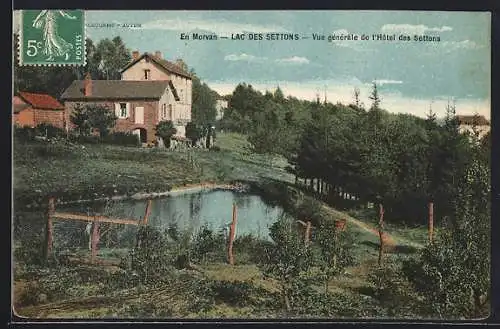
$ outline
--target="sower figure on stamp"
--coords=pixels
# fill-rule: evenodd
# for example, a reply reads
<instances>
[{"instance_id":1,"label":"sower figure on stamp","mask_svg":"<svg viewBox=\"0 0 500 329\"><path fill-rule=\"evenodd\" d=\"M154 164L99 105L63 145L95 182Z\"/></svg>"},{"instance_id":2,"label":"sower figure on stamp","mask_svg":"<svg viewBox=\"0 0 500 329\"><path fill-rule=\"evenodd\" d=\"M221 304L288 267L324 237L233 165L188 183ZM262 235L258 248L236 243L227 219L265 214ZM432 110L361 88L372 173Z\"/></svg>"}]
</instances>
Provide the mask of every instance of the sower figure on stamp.
<instances>
[{"instance_id":1,"label":"sower figure on stamp","mask_svg":"<svg viewBox=\"0 0 500 329\"><path fill-rule=\"evenodd\" d=\"M48 56L47 61L53 61L55 57L65 56L65 60L69 60L70 52L74 46L58 35L58 28L57 19L59 15L64 18L71 19L76 19L76 17L69 14L62 10L42 10L33 22L33 27L39 29L43 29L43 53Z\"/></svg>"}]
</instances>

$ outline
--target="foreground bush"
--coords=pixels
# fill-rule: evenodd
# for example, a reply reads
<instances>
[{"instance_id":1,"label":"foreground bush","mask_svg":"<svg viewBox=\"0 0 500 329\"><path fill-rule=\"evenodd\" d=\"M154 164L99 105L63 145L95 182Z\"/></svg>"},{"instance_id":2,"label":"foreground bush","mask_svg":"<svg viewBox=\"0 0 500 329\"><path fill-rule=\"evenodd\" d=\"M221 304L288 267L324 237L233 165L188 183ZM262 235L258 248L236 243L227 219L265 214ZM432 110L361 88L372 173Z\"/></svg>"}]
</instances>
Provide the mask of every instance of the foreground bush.
<instances>
[{"instance_id":1,"label":"foreground bush","mask_svg":"<svg viewBox=\"0 0 500 329\"><path fill-rule=\"evenodd\" d=\"M467 169L466 176L462 178L459 184L459 195L454 203L455 213L447 222L434 242L426 247L416 259L406 262L404 268L406 274L417 290L425 296L428 313L441 318L478 318L487 316L489 311L490 289L491 229L490 168L475 160Z\"/></svg>"},{"instance_id":2,"label":"foreground bush","mask_svg":"<svg viewBox=\"0 0 500 329\"><path fill-rule=\"evenodd\" d=\"M408 278L404 273L400 262L389 261L382 266L376 266L372 268L368 278L369 283L371 284L373 289L371 294L377 301L380 306L388 317L401 317L410 318L426 316L425 307L423 303L423 298L415 290Z\"/></svg>"}]
</instances>

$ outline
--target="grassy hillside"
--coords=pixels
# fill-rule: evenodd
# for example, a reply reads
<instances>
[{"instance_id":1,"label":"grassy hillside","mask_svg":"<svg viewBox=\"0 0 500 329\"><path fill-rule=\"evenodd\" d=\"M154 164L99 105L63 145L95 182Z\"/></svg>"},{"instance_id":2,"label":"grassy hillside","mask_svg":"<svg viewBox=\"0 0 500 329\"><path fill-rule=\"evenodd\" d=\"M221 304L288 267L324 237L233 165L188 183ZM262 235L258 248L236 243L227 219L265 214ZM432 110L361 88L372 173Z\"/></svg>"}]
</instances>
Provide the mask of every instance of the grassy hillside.
<instances>
[{"instance_id":1,"label":"grassy hillside","mask_svg":"<svg viewBox=\"0 0 500 329\"><path fill-rule=\"evenodd\" d=\"M294 179L283 169L287 162L282 158L253 154L249 152L248 144L243 136L235 134L219 134L217 141L220 151L211 151L204 149L194 149L189 151L175 151L163 149L148 149L103 145L78 145L63 143L52 144L44 142L25 144L14 142L14 191L17 201L34 201L52 194L68 200L86 199L114 195L133 194L137 192L158 192L167 191L174 187L207 181L258 180L263 177L271 177L286 181Z\"/></svg>"}]
</instances>

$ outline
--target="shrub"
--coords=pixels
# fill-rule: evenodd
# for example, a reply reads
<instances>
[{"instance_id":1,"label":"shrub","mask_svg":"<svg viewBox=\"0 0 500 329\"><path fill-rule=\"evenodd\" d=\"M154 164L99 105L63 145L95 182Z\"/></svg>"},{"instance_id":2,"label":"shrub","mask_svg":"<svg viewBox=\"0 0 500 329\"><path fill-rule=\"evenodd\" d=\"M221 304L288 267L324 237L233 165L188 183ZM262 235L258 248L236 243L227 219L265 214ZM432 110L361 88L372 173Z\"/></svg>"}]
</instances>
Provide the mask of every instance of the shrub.
<instances>
[{"instance_id":1,"label":"shrub","mask_svg":"<svg viewBox=\"0 0 500 329\"><path fill-rule=\"evenodd\" d=\"M487 315L491 284L490 280L491 244L491 194L490 169L488 165L476 160L469 164L464 177L459 181L457 197L454 201L454 215L439 232L434 241L423 249L418 257L405 263L404 271L408 278L414 285L416 289L424 295L427 301L426 305L433 306L428 310L440 317L479 318Z\"/></svg>"},{"instance_id":2,"label":"shrub","mask_svg":"<svg viewBox=\"0 0 500 329\"><path fill-rule=\"evenodd\" d=\"M406 317L425 316L426 314L421 303L421 296L419 296L410 282L403 272L401 266L390 260L382 267L377 266L373 268L368 277L368 280L373 288L373 295L377 300L382 308L384 308L387 315L393 317Z\"/></svg>"},{"instance_id":3,"label":"shrub","mask_svg":"<svg viewBox=\"0 0 500 329\"><path fill-rule=\"evenodd\" d=\"M141 144L140 140L137 135L131 133L125 132L114 132L109 134L103 138L101 140L102 143L118 145L125 146L140 146Z\"/></svg>"},{"instance_id":4,"label":"shrub","mask_svg":"<svg viewBox=\"0 0 500 329\"><path fill-rule=\"evenodd\" d=\"M97 144L101 141L100 140L99 136L87 135L70 135L70 141L81 144Z\"/></svg>"},{"instance_id":5,"label":"shrub","mask_svg":"<svg viewBox=\"0 0 500 329\"><path fill-rule=\"evenodd\" d=\"M43 136L49 138L65 137L66 133L64 129L57 127L54 126L50 124L44 123L40 124L35 127L35 132L36 136Z\"/></svg>"},{"instance_id":6,"label":"shrub","mask_svg":"<svg viewBox=\"0 0 500 329\"><path fill-rule=\"evenodd\" d=\"M14 137L16 141L25 142L33 141L36 134L35 129L30 127L24 126L23 127L15 126L14 129Z\"/></svg>"},{"instance_id":7,"label":"shrub","mask_svg":"<svg viewBox=\"0 0 500 329\"><path fill-rule=\"evenodd\" d=\"M190 139L192 142L192 146L194 146L198 140L202 137L202 129L198 125L193 122L188 122L185 128L185 133L186 137Z\"/></svg>"},{"instance_id":8,"label":"shrub","mask_svg":"<svg viewBox=\"0 0 500 329\"><path fill-rule=\"evenodd\" d=\"M155 228L145 226L140 228L137 234L137 247L130 252L130 261L131 269L137 274L143 283L158 282L165 280L172 269L172 263L173 261L171 253L168 252L168 245L165 236Z\"/></svg>"},{"instance_id":9,"label":"shrub","mask_svg":"<svg viewBox=\"0 0 500 329\"><path fill-rule=\"evenodd\" d=\"M305 291L307 291L313 277L308 274L313 264L313 259L311 249L306 247L294 228L290 219L286 217L280 217L270 228L270 233L273 243L266 252L265 260L259 266L265 275L274 278L279 282L282 301L281 305L283 305L287 312L294 310L302 304L301 297Z\"/></svg>"},{"instance_id":10,"label":"shrub","mask_svg":"<svg viewBox=\"0 0 500 329\"><path fill-rule=\"evenodd\" d=\"M297 208L296 214L298 219L304 221L311 221L312 225L319 226L323 221L323 215L321 209L321 203L313 198L307 198L302 202L301 202Z\"/></svg>"},{"instance_id":11,"label":"shrub","mask_svg":"<svg viewBox=\"0 0 500 329\"><path fill-rule=\"evenodd\" d=\"M106 106L96 105L79 105L74 108L74 110L70 118L71 122L76 126L80 135L89 135L92 130L97 129L101 137L105 136L109 133L109 129L115 126L117 117L113 111Z\"/></svg>"},{"instance_id":12,"label":"shrub","mask_svg":"<svg viewBox=\"0 0 500 329\"><path fill-rule=\"evenodd\" d=\"M298 315L311 316L325 318L362 318L385 317L384 309L380 308L374 299L368 296L358 295L350 293L330 293L326 294L320 293L310 290L303 294L303 302L297 310Z\"/></svg>"},{"instance_id":13,"label":"shrub","mask_svg":"<svg viewBox=\"0 0 500 329\"><path fill-rule=\"evenodd\" d=\"M177 129L174 126L173 122L171 121L161 121L156 125L155 129L156 131L155 135L161 138L164 142L164 144L166 148L170 148L170 145L171 137L177 133Z\"/></svg>"},{"instance_id":14,"label":"shrub","mask_svg":"<svg viewBox=\"0 0 500 329\"><path fill-rule=\"evenodd\" d=\"M196 313L205 312L210 311L213 307L215 303L215 296L216 294L211 285L212 281L202 278L204 279L196 279L191 281L187 293L187 298L190 302L188 306L188 311Z\"/></svg>"},{"instance_id":15,"label":"shrub","mask_svg":"<svg viewBox=\"0 0 500 329\"><path fill-rule=\"evenodd\" d=\"M211 283L211 288L213 291L214 299L231 305L238 306L245 306L249 304L252 291L254 287L251 283L234 281L235 282L227 281L215 281Z\"/></svg>"},{"instance_id":16,"label":"shrub","mask_svg":"<svg viewBox=\"0 0 500 329\"><path fill-rule=\"evenodd\" d=\"M337 229L334 221L323 221L318 228L314 238L314 242L319 248L319 255L317 262L321 270L322 274L320 275L324 281L325 293L328 293L328 284L331 278L342 273L345 267L353 264L352 245L352 239L347 232Z\"/></svg>"},{"instance_id":17,"label":"shrub","mask_svg":"<svg viewBox=\"0 0 500 329\"><path fill-rule=\"evenodd\" d=\"M264 260L266 251L270 246L271 242L262 240L258 238L251 235L244 235L236 238L233 245L234 251L238 264L259 264Z\"/></svg>"},{"instance_id":18,"label":"shrub","mask_svg":"<svg viewBox=\"0 0 500 329\"><path fill-rule=\"evenodd\" d=\"M204 262L209 261L225 261L225 255L226 239L223 232L214 233L212 230L205 226L200 229L200 230L195 236L192 242L191 253L193 261Z\"/></svg>"}]
</instances>

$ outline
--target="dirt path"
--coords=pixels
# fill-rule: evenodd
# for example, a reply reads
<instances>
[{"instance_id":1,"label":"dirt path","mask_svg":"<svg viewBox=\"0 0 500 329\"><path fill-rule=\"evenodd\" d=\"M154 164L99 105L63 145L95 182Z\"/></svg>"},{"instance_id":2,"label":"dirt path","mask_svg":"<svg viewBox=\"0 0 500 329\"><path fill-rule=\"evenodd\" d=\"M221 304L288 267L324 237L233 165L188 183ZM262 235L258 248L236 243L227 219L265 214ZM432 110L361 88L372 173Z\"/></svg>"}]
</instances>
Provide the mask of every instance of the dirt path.
<instances>
[{"instance_id":1,"label":"dirt path","mask_svg":"<svg viewBox=\"0 0 500 329\"><path fill-rule=\"evenodd\" d=\"M342 212L336 210L324 204L323 205L323 209L337 218L343 218L367 232L378 237L379 233L378 229L371 226ZM394 248L398 246L404 245L416 248L420 248L424 247L421 244L404 239L395 237L387 232L383 232L384 244L389 248Z\"/></svg>"}]
</instances>

